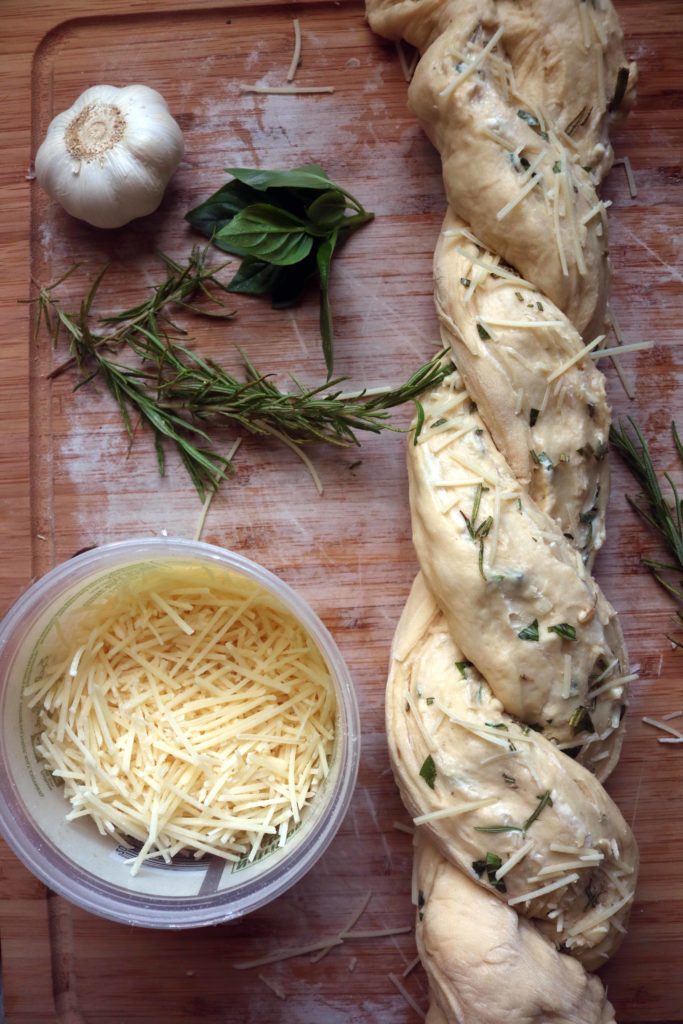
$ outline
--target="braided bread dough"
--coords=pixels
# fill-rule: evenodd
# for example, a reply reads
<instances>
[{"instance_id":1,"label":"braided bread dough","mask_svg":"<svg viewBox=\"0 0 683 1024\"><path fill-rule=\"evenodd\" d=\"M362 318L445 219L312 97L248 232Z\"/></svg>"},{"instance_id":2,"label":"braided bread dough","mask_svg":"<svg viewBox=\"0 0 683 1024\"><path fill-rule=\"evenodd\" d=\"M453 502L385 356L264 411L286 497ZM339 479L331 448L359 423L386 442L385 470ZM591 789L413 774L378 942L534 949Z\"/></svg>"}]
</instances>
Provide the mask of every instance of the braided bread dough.
<instances>
[{"instance_id":1,"label":"braided bread dough","mask_svg":"<svg viewBox=\"0 0 683 1024\"><path fill-rule=\"evenodd\" d=\"M416 821L414 879L418 949L430 982L429 1024L495 1024L505 1021L601 1024L615 1020L599 979L588 975L614 952L625 930L637 877L638 851L629 828L602 786L620 755L629 678L628 660L616 614L589 572L602 541L609 482L606 456L610 415L603 378L588 355L604 330L609 280L606 215L595 189L613 161L607 134L611 120L632 103L637 70L624 59L618 18L608 0L367 0L370 25L386 37L409 41L422 52L409 92L409 103L441 155L448 209L434 258L435 302L443 339L453 354L454 371L425 397L408 455L413 536L420 569L395 635L385 706L391 763L404 802Z\"/></svg>"}]
</instances>

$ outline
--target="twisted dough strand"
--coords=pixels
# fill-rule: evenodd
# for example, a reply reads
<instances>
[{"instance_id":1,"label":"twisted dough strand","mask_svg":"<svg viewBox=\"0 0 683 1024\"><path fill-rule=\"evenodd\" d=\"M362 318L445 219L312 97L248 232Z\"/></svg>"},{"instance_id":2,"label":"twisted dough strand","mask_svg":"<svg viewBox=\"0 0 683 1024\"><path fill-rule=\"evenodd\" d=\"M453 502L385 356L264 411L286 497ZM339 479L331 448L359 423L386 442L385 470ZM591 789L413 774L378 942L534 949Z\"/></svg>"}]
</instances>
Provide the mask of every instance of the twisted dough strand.
<instances>
[{"instance_id":1,"label":"twisted dough strand","mask_svg":"<svg viewBox=\"0 0 683 1024\"><path fill-rule=\"evenodd\" d=\"M606 0L368 0L369 23L381 34L413 43L423 53L409 91L410 104L442 157L448 210L435 255L435 302L443 336L458 369L424 398L421 430L408 452L413 537L421 569L396 631L387 691L387 731L394 776L417 826L414 874L418 948L431 985L430 1024L512 1021L605 1024L615 1018L599 980L585 973L603 964L622 939L634 892L639 855L630 829L601 785L619 758L630 671L617 616L589 573L604 536L609 418L604 381L588 355L604 331L609 279L606 215L595 189L613 161L607 133L619 96L623 110L633 101L636 67L625 63L618 19Z\"/></svg>"}]
</instances>

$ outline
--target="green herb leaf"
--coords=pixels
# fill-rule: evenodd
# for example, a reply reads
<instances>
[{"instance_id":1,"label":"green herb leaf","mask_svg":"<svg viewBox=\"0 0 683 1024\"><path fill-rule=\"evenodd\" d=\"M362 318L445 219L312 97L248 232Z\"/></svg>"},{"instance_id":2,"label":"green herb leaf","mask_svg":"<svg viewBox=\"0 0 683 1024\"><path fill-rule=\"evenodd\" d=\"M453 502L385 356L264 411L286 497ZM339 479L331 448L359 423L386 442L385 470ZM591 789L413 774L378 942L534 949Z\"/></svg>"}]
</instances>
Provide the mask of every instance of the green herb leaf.
<instances>
[{"instance_id":1,"label":"green herb leaf","mask_svg":"<svg viewBox=\"0 0 683 1024\"><path fill-rule=\"evenodd\" d=\"M552 169L553 173L557 174L561 173L562 168L560 160L556 160L553 165Z\"/></svg>"},{"instance_id":2,"label":"green herb leaf","mask_svg":"<svg viewBox=\"0 0 683 1024\"><path fill-rule=\"evenodd\" d=\"M345 395L340 388L343 377L308 389L296 381L294 391L281 391L244 356L245 379L238 379L217 363L203 360L196 352L178 343L165 326L169 321L167 309L171 304L223 319L232 317L216 294L226 288L215 276L218 269L206 267L206 249L195 248L184 266L162 255L168 274L139 305L105 317L94 318L90 313L103 272L97 277L74 315L62 309L54 292L59 283L41 288L37 297L38 327L45 322L55 345L67 334L72 355L50 373L51 380L74 366L83 372L77 388L82 389L96 376L104 383L118 406L126 430L134 437L133 416L151 430L160 472L164 470L164 443L174 445L201 498L216 489L233 467L213 446L209 431L216 426L220 445L225 443L224 425L231 424L257 436L283 438L295 449L306 443L327 443L341 448L359 444L359 431L395 430L388 411L441 383L453 370L452 364L443 362L445 351L420 368L403 384L367 395L365 391ZM194 300L203 297L214 303L210 310L195 306ZM111 354L125 348L127 357L119 363Z\"/></svg>"},{"instance_id":3,"label":"green herb leaf","mask_svg":"<svg viewBox=\"0 0 683 1024\"><path fill-rule=\"evenodd\" d=\"M534 619L528 626L519 631L517 635L519 639L529 641L539 641L539 631L538 620Z\"/></svg>"},{"instance_id":4,"label":"green herb leaf","mask_svg":"<svg viewBox=\"0 0 683 1024\"><path fill-rule=\"evenodd\" d=\"M564 640L576 641L577 639L576 628L567 623L560 623L548 627L548 631L554 633Z\"/></svg>"},{"instance_id":5,"label":"green herb leaf","mask_svg":"<svg viewBox=\"0 0 683 1024\"><path fill-rule=\"evenodd\" d=\"M269 204L252 204L239 213L226 225L217 232L215 238L226 246L234 244L241 253L253 256L267 263L284 266L300 262L309 254L313 245L313 238L307 231L306 223L301 219L286 211Z\"/></svg>"},{"instance_id":6,"label":"green herb leaf","mask_svg":"<svg viewBox=\"0 0 683 1024\"><path fill-rule=\"evenodd\" d=\"M525 822L523 826L523 832L526 833L531 826L537 819L545 807L549 805L552 807L553 803L550 790L546 790L545 792L537 797L539 803L533 812Z\"/></svg>"},{"instance_id":7,"label":"green herb leaf","mask_svg":"<svg viewBox=\"0 0 683 1024\"><path fill-rule=\"evenodd\" d=\"M312 189L322 191L337 188L324 171L318 164L308 164L288 170L276 170L241 168L225 168L226 172L239 181L260 192L274 187L281 188L293 188Z\"/></svg>"},{"instance_id":8,"label":"green herb leaf","mask_svg":"<svg viewBox=\"0 0 683 1024\"><path fill-rule=\"evenodd\" d=\"M214 239L217 232L229 223L234 217L251 203L259 201L259 193L237 181L232 181L223 186L207 200L188 212L184 217L195 229L201 231L208 239Z\"/></svg>"},{"instance_id":9,"label":"green herb leaf","mask_svg":"<svg viewBox=\"0 0 683 1024\"><path fill-rule=\"evenodd\" d=\"M273 309L285 308L297 302L309 280L318 272L320 278L321 298L320 328L328 374L332 373L332 318L329 299L329 282L331 259L337 243L373 218L349 192L332 182L320 165L312 164L288 170L233 168L228 170L235 178L186 215L186 219L220 248L250 260L240 268L230 284L230 291L254 295L271 294ZM279 268L281 272L266 270L264 264Z\"/></svg>"},{"instance_id":10,"label":"green herb leaf","mask_svg":"<svg viewBox=\"0 0 683 1024\"><path fill-rule=\"evenodd\" d=\"M465 277L460 277L460 282L465 288L469 288L471 284L471 280L469 278Z\"/></svg>"},{"instance_id":11,"label":"green herb leaf","mask_svg":"<svg viewBox=\"0 0 683 1024\"><path fill-rule=\"evenodd\" d=\"M489 883L500 892L506 892L506 887L503 879L497 880L495 877L497 871L502 865L502 859L498 854L491 852L487 852L485 858L472 862L472 868L480 879L485 875Z\"/></svg>"},{"instance_id":12,"label":"green herb leaf","mask_svg":"<svg viewBox=\"0 0 683 1024\"><path fill-rule=\"evenodd\" d=\"M282 268L249 256L243 259L240 266L228 285L228 291L235 293L257 295L267 294L271 292L282 272Z\"/></svg>"},{"instance_id":13,"label":"green herb leaf","mask_svg":"<svg viewBox=\"0 0 683 1024\"><path fill-rule=\"evenodd\" d=\"M417 446L425 420L425 413L423 404L417 399L412 400L416 410L416 424L414 429L413 444Z\"/></svg>"},{"instance_id":14,"label":"green herb leaf","mask_svg":"<svg viewBox=\"0 0 683 1024\"><path fill-rule=\"evenodd\" d=\"M524 831L522 827L511 825L501 825L497 826L474 826L474 830L482 833L499 834L510 832L522 832Z\"/></svg>"},{"instance_id":15,"label":"green herb leaf","mask_svg":"<svg viewBox=\"0 0 683 1024\"><path fill-rule=\"evenodd\" d=\"M298 263L278 268L279 273L274 283L271 295L271 304L274 309L281 309L293 307L299 300L308 283L317 274L316 242L307 257Z\"/></svg>"},{"instance_id":16,"label":"green herb leaf","mask_svg":"<svg viewBox=\"0 0 683 1024\"><path fill-rule=\"evenodd\" d=\"M577 735L578 733L583 731L594 732L594 726L590 715L589 708L580 705L573 712L569 720L569 726L571 727L573 735Z\"/></svg>"},{"instance_id":17,"label":"green herb leaf","mask_svg":"<svg viewBox=\"0 0 683 1024\"><path fill-rule=\"evenodd\" d=\"M335 189L320 194L307 208L307 215L309 220L318 227L328 231L340 227L345 219L345 214L347 207L347 201L342 193Z\"/></svg>"},{"instance_id":18,"label":"green herb leaf","mask_svg":"<svg viewBox=\"0 0 683 1024\"><path fill-rule=\"evenodd\" d=\"M455 666L458 670L463 678L466 678L466 672L467 668L471 667L472 663L468 661L460 661L455 663Z\"/></svg>"},{"instance_id":19,"label":"green herb leaf","mask_svg":"<svg viewBox=\"0 0 683 1024\"><path fill-rule=\"evenodd\" d=\"M437 773L435 764L432 755L428 755L423 763L419 773L420 777L422 777L429 787L433 789L435 788L435 781Z\"/></svg>"},{"instance_id":20,"label":"green herb leaf","mask_svg":"<svg viewBox=\"0 0 683 1024\"><path fill-rule=\"evenodd\" d=\"M653 462L648 444L636 423L629 416L628 420L635 436L631 435L623 422L617 427L613 426L610 431L610 440L616 448L640 486L641 492L635 500L627 495L627 500L636 514L662 539L671 556L671 564L662 563L654 559L641 558L641 563L648 567L659 584L678 602L683 602L683 587L680 580L683 575L683 507L679 493L673 479L669 473L662 474L671 491L671 498L665 496ZM671 432L675 448L679 458L683 464L683 448L675 422L671 421Z\"/></svg>"},{"instance_id":21,"label":"green herb leaf","mask_svg":"<svg viewBox=\"0 0 683 1024\"><path fill-rule=\"evenodd\" d=\"M529 421L530 427L534 427L538 419L539 413L539 409L532 408L530 411Z\"/></svg>"},{"instance_id":22,"label":"green herb leaf","mask_svg":"<svg viewBox=\"0 0 683 1024\"><path fill-rule=\"evenodd\" d=\"M485 328L480 322L477 322L477 329L480 339L485 340L490 340L491 336Z\"/></svg>"},{"instance_id":23,"label":"green herb leaf","mask_svg":"<svg viewBox=\"0 0 683 1024\"><path fill-rule=\"evenodd\" d=\"M323 345L323 350L328 376L331 376L333 369L333 330L332 317L329 296L329 281L331 261L337 241L337 231L335 230L325 239L319 245L317 252L317 263L320 280L321 294L320 323L320 329Z\"/></svg>"},{"instance_id":24,"label":"green herb leaf","mask_svg":"<svg viewBox=\"0 0 683 1024\"><path fill-rule=\"evenodd\" d=\"M495 723L485 722L484 725L493 729L508 731L508 726L504 723Z\"/></svg>"},{"instance_id":25,"label":"green herb leaf","mask_svg":"<svg viewBox=\"0 0 683 1024\"><path fill-rule=\"evenodd\" d=\"M608 105L608 111L613 112L619 109L623 101L628 86L629 76L629 66L623 66L618 69L614 95Z\"/></svg>"},{"instance_id":26,"label":"green herb leaf","mask_svg":"<svg viewBox=\"0 0 683 1024\"><path fill-rule=\"evenodd\" d=\"M522 109L518 109L517 113L518 117L526 122L531 127L535 130L540 128L540 124L537 118L529 112Z\"/></svg>"}]
</instances>

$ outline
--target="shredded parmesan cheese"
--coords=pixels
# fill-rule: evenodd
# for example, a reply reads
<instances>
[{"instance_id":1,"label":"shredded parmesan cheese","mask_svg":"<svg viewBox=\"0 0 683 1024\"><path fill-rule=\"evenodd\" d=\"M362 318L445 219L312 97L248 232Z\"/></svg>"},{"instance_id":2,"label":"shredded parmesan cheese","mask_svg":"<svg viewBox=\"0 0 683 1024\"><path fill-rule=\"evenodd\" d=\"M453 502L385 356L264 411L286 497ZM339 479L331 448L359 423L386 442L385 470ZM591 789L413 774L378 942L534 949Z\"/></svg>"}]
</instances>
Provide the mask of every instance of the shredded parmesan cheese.
<instances>
[{"instance_id":1,"label":"shredded parmesan cheese","mask_svg":"<svg viewBox=\"0 0 683 1024\"><path fill-rule=\"evenodd\" d=\"M523 858L530 852L534 845L533 841L530 840L525 843L513 854L509 857L495 873L496 880L500 880L511 870L520 863Z\"/></svg>"},{"instance_id":2,"label":"shredded parmesan cheese","mask_svg":"<svg viewBox=\"0 0 683 1024\"><path fill-rule=\"evenodd\" d=\"M591 358L598 360L607 357L613 357L616 351L620 355L652 349L655 344L651 341L645 341L643 342L637 342L621 346L616 346L612 348L602 348L599 350L591 353Z\"/></svg>"},{"instance_id":3,"label":"shredded parmesan cheese","mask_svg":"<svg viewBox=\"0 0 683 1024\"><path fill-rule=\"evenodd\" d=\"M415 825L418 826L434 820L459 816L491 805L497 802L498 797L492 797L479 800L456 804L447 807L442 809L423 814L413 819Z\"/></svg>"},{"instance_id":4,"label":"shredded parmesan cheese","mask_svg":"<svg viewBox=\"0 0 683 1024\"><path fill-rule=\"evenodd\" d=\"M406 1002L418 1015L423 1021L426 1015L419 1005L407 991L399 978L394 973L389 973L388 976L390 980Z\"/></svg>"},{"instance_id":5,"label":"shredded parmesan cheese","mask_svg":"<svg viewBox=\"0 0 683 1024\"><path fill-rule=\"evenodd\" d=\"M528 194L542 181L542 175L532 175L528 182L521 188L518 194L496 213L496 219L499 221L503 220Z\"/></svg>"},{"instance_id":6,"label":"shredded parmesan cheese","mask_svg":"<svg viewBox=\"0 0 683 1024\"><path fill-rule=\"evenodd\" d=\"M508 900L508 905L513 906L523 902L527 902L556 890L572 884L579 880L579 875L574 872L558 880L543 887L520 895Z\"/></svg>"},{"instance_id":7,"label":"shredded parmesan cheese","mask_svg":"<svg viewBox=\"0 0 683 1024\"><path fill-rule=\"evenodd\" d=\"M548 378L548 383L551 383L584 358L604 340L605 335L599 335L567 361L553 371Z\"/></svg>"},{"instance_id":8,"label":"shredded parmesan cheese","mask_svg":"<svg viewBox=\"0 0 683 1024\"><path fill-rule=\"evenodd\" d=\"M470 63L451 81L440 91L439 96L444 97L449 95L482 65L488 55L495 47L503 34L504 28L500 26L483 49L477 54L474 60Z\"/></svg>"},{"instance_id":9,"label":"shredded parmesan cheese","mask_svg":"<svg viewBox=\"0 0 683 1024\"><path fill-rule=\"evenodd\" d=\"M670 735L683 740L683 733L670 726L663 721L647 717L643 717L641 720L646 724L650 725L662 731L669 733Z\"/></svg>"},{"instance_id":10,"label":"shredded parmesan cheese","mask_svg":"<svg viewBox=\"0 0 683 1024\"><path fill-rule=\"evenodd\" d=\"M279 999L284 1000L286 999L286 994L280 985L273 980L268 978L262 974L259 974L258 977Z\"/></svg>"},{"instance_id":11,"label":"shredded parmesan cheese","mask_svg":"<svg viewBox=\"0 0 683 1024\"><path fill-rule=\"evenodd\" d=\"M636 198L638 194L636 183L629 157L625 156L614 160L614 165L622 165L624 168L631 198Z\"/></svg>"},{"instance_id":12,"label":"shredded parmesan cheese","mask_svg":"<svg viewBox=\"0 0 683 1024\"><path fill-rule=\"evenodd\" d=\"M601 908L586 917L570 928L568 932L569 936L574 937L591 930L611 918L634 898L635 892L630 892L616 903L611 906Z\"/></svg>"},{"instance_id":13,"label":"shredded parmesan cheese","mask_svg":"<svg viewBox=\"0 0 683 1024\"><path fill-rule=\"evenodd\" d=\"M240 90L243 94L280 95L330 94L335 92L335 88L331 86L320 86L300 87L292 85L280 86L273 86L240 84Z\"/></svg>"},{"instance_id":14,"label":"shredded parmesan cheese","mask_svg":"<svg viewBox=\"0 0 683 1024\"><path fill-rule=\"evenodd\" d=\"M302 41L300 24L299 19L293 19L294 43L294 49L287 75L287 82L293 81L298 67L301 61L301 57Z\"/></svg>"},{"instance_id":15,"label":"shredded parmesan cheese","mask_svg":"<svg viewBox=\"0 0 683 1024\"><path fill-rule=\"evenodd\" d=\"M160 856L167 860L178 853L213 854L229 861L253 860L267 836L283 843L328 772L334 746L335 695L326 664L311 638L279 601L253 581L226 570L195 563L170 568L150 566L142 578L131 579L62 620L61 637L55 637L40 676L24 691L30 706L36 709L42 732L37 749L54 775L64 780L64 793L72 806L68 819L89 815L103 834L113 834L126 845L141 846L130 867L135 874L146 859Z\"/></svg>"}]
</instances>

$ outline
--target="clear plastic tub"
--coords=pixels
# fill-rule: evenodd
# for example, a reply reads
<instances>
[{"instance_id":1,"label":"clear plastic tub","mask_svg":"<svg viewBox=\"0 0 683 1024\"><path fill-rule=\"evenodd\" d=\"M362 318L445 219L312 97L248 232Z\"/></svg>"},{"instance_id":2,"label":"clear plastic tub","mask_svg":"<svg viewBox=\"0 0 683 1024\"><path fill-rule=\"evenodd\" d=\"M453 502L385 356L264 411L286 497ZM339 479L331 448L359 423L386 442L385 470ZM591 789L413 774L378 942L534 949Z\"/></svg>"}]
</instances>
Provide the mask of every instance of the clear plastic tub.
<instances>
[{"instance_id":1,"label":"clear plastic tub","mask_svg":"<svg viewBox=\"0 0 683 1024\"><path fill-rule=\"evenodd\" d=\"M150 538L110 544L82 554L56 568L29 588L0 623L0 831L17 856L49 887L90 912L127 924L167 928L195 927L235 919L272 900L298 881L324 852L338 830L348 808L357 777L360 748L360 727L356 698L348 670L330 634L307 604L285 583L259 565L239 555L208 544L177 539ZM329 668L337 696L335 746L328 776L302 817L302 824L282 846L265 847L252 863L231 864L211 855L194 862L183 860L172 865L151 861L134 877L129 870L130 852L99 832L90 819L64 820L69 808L60 787L42 765L33 748L38 737L36 717L21 696L40 663L41 648L60 616L111 586L124 574L137 573L143 565L166 566L175 562L219 565L246 576L277 596L314 639Z\"/></svg>"}]
</instances>

